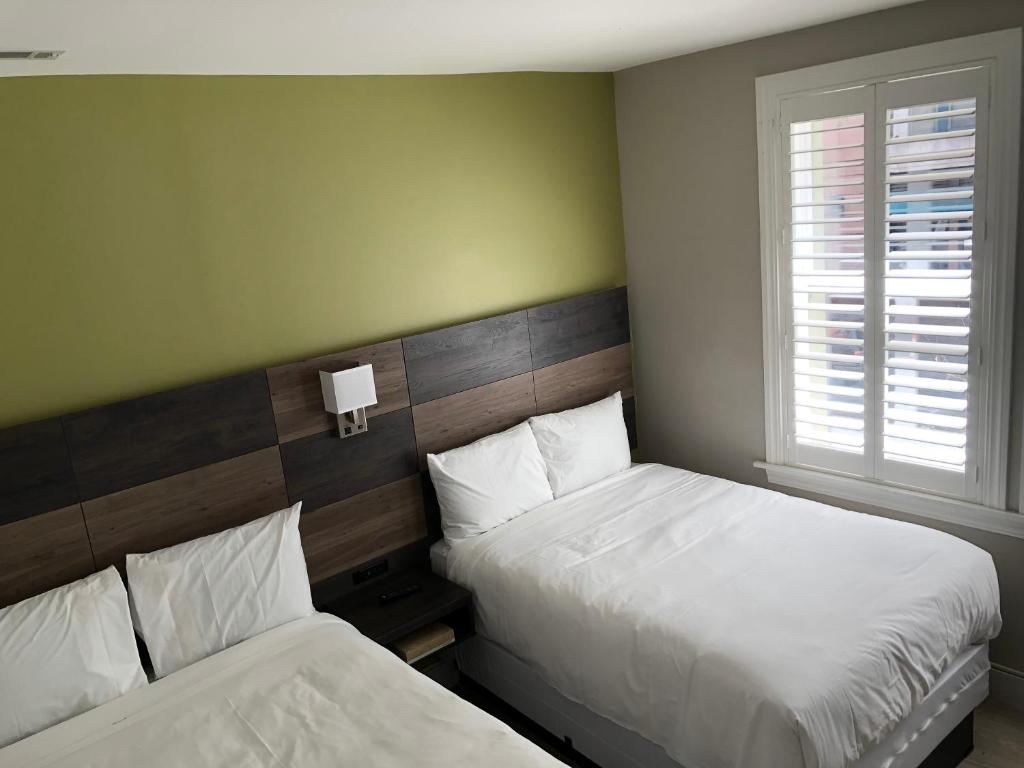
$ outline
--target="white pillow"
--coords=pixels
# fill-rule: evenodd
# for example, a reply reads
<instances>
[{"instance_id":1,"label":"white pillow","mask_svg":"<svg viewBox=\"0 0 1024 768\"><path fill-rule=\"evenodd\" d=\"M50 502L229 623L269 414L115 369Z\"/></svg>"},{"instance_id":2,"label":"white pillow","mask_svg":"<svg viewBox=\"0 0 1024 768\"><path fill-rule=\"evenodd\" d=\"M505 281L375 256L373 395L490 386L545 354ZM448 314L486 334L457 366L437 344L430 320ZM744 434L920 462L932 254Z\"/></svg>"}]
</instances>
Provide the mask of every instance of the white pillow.
<instances>
[{"instance_id":1,"label":"white pillow","mask_svg":"<svg viewBox=\"0 0 1024 768\"><path fill-rule=\"evenodd\" d=\"M546 476L544 464L531 429L525 422L503 432L483 438L471 444L439 454L427 454L428 469L438 497L445 538L450 541L476 536L551 500L553 496Z\"/></svg>"},{"instance_id":2,"label":"white pillow","mask_svg":"<svg viewBox=\"0 0 1024 768\"><path fill-rule=\"evenodd\" d=\"M151 553L127 555L126 566L136 622L149 651L156 676L161 677L269 629L313 613L309 582L298 529L301 501L294 506L242 526Z\"/></svg>"},{"instance_id":3,"label":"white pillow","mask_svg":"<svg viewBox=\"0 0 1024 768\"><path fill-rule=\"evenodd\" d=\"M621 393L617 393L597 402L570 410L530 418L529 423L546 466L547 476L555 498L560 497L629 468L630 464L629 440L623 417Z\"/></svg>"},{"instance_id":4,"label":"white pillow","mask_svg":"<svg viewBox=\"0 0 1024 768\"><path fill-rule=\"evenodd\" d=\"M115 567L103 571L0 610L0 748L147 684L147 679L141 665L130 616L127 594Z\"/></svg>"}]
</instances>

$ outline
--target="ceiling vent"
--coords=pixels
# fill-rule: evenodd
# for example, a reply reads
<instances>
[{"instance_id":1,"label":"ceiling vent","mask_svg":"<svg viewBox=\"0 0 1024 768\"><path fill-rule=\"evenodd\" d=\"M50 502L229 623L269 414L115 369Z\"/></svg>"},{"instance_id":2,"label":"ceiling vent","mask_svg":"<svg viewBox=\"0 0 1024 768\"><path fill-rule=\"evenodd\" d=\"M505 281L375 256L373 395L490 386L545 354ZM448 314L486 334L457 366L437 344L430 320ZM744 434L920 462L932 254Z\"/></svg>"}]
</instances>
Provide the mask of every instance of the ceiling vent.
<instances>
[{"instance_id":1,"label":"ceiling vent","mask_svg":"<svg viewBox=\"0 0 1024 768\"><path fill-rule=\"evenodd\" d=\"M24 50L20 51L6 51L0 50L0 60L54 60L65 52L61 50L31 51Z\"/></svg>"}]
</instances>

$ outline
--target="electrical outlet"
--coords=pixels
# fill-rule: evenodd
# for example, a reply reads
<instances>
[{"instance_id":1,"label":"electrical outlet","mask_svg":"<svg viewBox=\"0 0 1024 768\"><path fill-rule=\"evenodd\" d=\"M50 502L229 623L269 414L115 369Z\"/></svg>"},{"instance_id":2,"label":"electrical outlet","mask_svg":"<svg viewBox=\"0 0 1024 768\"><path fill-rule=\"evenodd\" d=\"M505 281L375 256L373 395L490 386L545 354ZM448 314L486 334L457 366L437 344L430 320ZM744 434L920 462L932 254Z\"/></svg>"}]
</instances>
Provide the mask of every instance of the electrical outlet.
<instances>
[{"instance_id":1,"label":"electrical outlet","mask_svg":"<svg viewBox=\"0 0 1024 768\"><path fill-rule=\"evenodd\" d=\"M387 560L379 560L364 565L352 572L353 585L358 585L389 572L389 565Z\"/></svg>"}]
</instances>

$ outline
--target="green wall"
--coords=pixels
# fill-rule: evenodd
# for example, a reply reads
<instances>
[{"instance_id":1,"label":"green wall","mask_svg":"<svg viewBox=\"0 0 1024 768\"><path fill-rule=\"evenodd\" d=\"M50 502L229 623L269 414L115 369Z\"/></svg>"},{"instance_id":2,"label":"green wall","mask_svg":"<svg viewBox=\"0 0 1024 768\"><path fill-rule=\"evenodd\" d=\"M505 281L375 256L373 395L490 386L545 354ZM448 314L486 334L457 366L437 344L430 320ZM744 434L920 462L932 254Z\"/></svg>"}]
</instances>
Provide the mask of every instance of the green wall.
<instances>
[{"instance_id":1,"label":"green wall","mask_svg":"<svg viewBox=\"0 0 1024 768\"><path fill-rule=\"evenodd\" d=\"M0 78L0 425L8 425L222 375L394 337L625 282L612 76L608 74L509 74L424 77L66 77Z\"/></svg>"}]
</instances>

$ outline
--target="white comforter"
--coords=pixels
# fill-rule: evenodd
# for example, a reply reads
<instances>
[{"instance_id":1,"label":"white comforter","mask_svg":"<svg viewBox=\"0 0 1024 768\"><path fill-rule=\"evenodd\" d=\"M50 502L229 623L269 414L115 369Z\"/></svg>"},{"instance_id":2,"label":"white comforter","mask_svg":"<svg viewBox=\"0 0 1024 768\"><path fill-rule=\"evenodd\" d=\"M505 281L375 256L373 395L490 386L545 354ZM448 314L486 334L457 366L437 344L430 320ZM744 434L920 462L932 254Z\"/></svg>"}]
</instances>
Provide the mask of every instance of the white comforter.
<instances>
[{"instance_id":1,"label":"white comforter","mask_svg":"<svg viewBox=\"0 0 1024 768\"><path fill-rule=\"evenodd\" d=\"M360 635L350 624L319 614L274 629L0 751L2 768L251 768L442 767L464 765L491 768L551 768L562 765L504 725L409 668L392 654Z\"/></svg>"},{"instance_id":2,"label":"white comforter","mask_svg":"<svg viewBox=\"0 0 1024 768\"><path fill-rule=\"evenodd\" d=\"M949 662L969 646L996 636L1000 623L996 574L989 554L963 541L930 529L848 511L754 487L657 465L642 465L536 509L488 533L453 544L448 556L448 575L475 592L480 632L534 666L561 693L660 745L687 768L830 768L849 765L871 744L881 738L921 700Z\"/></svg>"}]
</instances>

